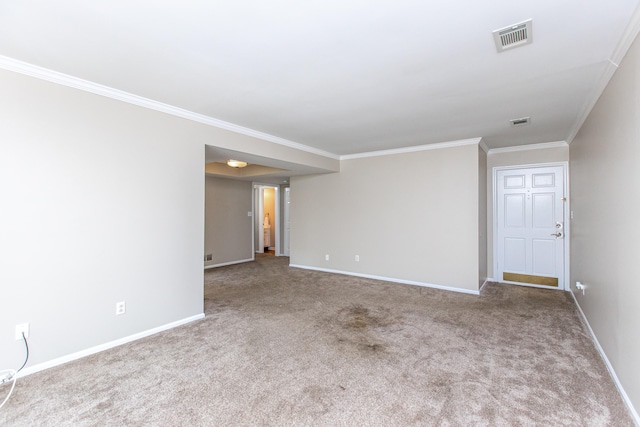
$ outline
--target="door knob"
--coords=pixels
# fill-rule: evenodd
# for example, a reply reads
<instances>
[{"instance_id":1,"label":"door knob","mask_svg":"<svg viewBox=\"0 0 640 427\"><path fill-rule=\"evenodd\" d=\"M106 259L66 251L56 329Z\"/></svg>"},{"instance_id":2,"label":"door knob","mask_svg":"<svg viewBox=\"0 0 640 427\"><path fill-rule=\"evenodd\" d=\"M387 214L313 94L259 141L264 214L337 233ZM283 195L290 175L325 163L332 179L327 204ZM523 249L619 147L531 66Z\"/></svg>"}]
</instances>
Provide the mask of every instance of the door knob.
<instances>
[{"instance_id":1,"label":"door knob","mask_svg":"<svg viewBox=\"0 0 640 427\"><path fill-rule=\"evenodd\" d=\"M550 234L552 236L556 236L554 237L559 238L563 236L562 232L559 232Z\"/></svg>"}]
</instances>

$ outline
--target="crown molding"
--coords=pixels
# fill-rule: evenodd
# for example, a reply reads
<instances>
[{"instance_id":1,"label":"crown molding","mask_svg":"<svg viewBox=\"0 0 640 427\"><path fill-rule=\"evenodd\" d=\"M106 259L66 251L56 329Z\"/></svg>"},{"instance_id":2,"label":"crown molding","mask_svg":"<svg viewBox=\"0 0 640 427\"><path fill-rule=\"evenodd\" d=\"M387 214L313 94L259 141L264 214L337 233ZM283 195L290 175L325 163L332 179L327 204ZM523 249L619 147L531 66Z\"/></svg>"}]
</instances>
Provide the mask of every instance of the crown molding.
<instances>
[{"instance_id":1,"label":"crown molding","mask_svg":"<svg viewBox=\"0 0 640 427\"><path fill-rule=\"evenodd\" d=\"M611 62L617 67L623 59L635 39L640 32L640 5L638 5L633 13L629 22L626 27L621 39L618 43L610 59Z\"/></svg>"},{"instance_id":2,"label":"crown molding","mask_svg":"<svg viewBox=\"0 0 640 427\"><path fill-rule=\"evenodd\" d=\"M635 10L623 33L622 37L616 46L610 58L606 63L604 68L590 95L587 99L566 141L569 145L574 139L612 78L615 72L635 39L640 32L640 4Z\"/></svg>"},{"instance_id":3,"label":"crown molding","mask_svg":"<svg viewBox=\"0 0 640 427\"><path fill-rule=\"evenodd\" d=\"M569 145L572 142L594 107L600 97L606 88L609 82L617 69L617 65L610 60L608 60L604 66L604 68L600 76L594 85L590 95L587 98L573 127L566 140Z\"/></svg>"},{"instance_id":4,"label":"crown molding","mask_svg":"<svg viewBox=\"0 0 640 427\"><path fill-rule=\"evenodd\" d=\"M539 149L559 148L564 147L568 147L568 143L564 141L557 141L555 142L551 142L532 144L491 149L488 152L489 155L494 154L513 152L534 150Z\"/></svg>"},{"instance_id":5,"label":"crown molding","mask_svg":"<svg viewBox=\"0 0 640 427\"><path fill-rule=\"evenodd\" d=\"M413 146L395 149L366 152L340 156L340 160L347 160L363 158L383 156L407 153L453 147L468 145L477 145L481 143L481 138L472 138L469 139L422 145L418 146Z\"/></svg>"},{"instance_id":6,"label":"crown molding","mask_svg":"<svg viewBox=\"0 0 640 427\"><path fill-rule=\"evenodd\" d=\"M65 74L0 55L0 68L54 83L146 108L179 117L196 122L256 138L313 154L338 160L339 156L332 153L272 135L237 125L157 101Z\"/></svg>"},{"instance_id":7,"label":"crown molding","mask_svg":"<svg viewBox=\"0 0 640 427\"><path fill-rule=\"evenodd\" d=\"M480 138L479 145L483 150L486 154L487 153L491 150L490 149L484 141L485 140L481 139Z\"/></svg>"}]
</instances>

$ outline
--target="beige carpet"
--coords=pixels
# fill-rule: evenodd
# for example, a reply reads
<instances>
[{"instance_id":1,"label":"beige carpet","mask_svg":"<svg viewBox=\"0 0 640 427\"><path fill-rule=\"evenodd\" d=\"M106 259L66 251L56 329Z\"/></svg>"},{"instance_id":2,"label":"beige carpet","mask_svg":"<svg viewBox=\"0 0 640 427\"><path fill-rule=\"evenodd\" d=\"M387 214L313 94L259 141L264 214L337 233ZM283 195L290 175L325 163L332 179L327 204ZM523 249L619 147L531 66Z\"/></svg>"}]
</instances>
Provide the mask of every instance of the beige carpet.
<instances>
[{"instance_id":1,"label":"beige carpet","mask_svg":"<svg viewBox=\"0 0 640 427\"><path fill-rule=\"evenodd\" d=\"M569 296L563 292L495 284L488 284L480 297L359 278L288 268L288 259L263 254L255 262L209 270L205 274L206 319L20 379L10 400L0 412L0 425L13 426L387 426L630 426L634 425Z\"/></svg>"}]
</instances>

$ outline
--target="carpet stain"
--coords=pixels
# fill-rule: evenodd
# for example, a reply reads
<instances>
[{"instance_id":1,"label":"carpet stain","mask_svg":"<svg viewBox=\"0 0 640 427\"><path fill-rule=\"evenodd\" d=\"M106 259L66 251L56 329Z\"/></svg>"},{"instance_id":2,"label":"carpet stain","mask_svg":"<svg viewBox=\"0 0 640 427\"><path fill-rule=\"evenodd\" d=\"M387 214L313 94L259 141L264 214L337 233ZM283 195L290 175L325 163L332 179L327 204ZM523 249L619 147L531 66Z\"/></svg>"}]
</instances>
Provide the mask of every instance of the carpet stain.
<instances>
[{"instance_id":1,"label":"carpet stain","mask_svg":"<svg viewBox=\"0 0 640 427\"><path fill-rule=\"evenodd\" d=\"M386 346L382 344L376 343L362 343L357 347L363 351L374 353L383 352L386 350Z\"/></svg>"},{"instance_id":2,"label":"carpet stain","mask_svg":"<svg viewBox=\"0 0 640 427\"><path fill-rule=\"evenodd\" d=\"M389 345L385 340L381 339L388 330L391 325L397 324L401 319L393 315L389 309L382 307L373 307L369 308L359 304L350 304L349 306L339 309L335 315L327 324L336 336L336 341L343 350L354 351L361 355L366 355L370 356L384 353L388 350Z\"/></svg>"},{"instance_id":3,"label":"carpet stain","mask_svg":"<svg viewBox=\"0 0 640 427\"><path fill-rule=\"evenodd\" d=\"M356 318L351 319L347 325L347 327L357 329L364 328L368 326L368 325L365 319L359 316L355 317Z\"/></svg>"},{"instance_id":4,"label":"carpet stain","mask_svg":"<svg viewBox=\"0 0 640 427\"><path fill-rule=\"evenodd\" d=\"M346 337L342 337L338 337L336 340L340 347L348 351L357 353L360 357L368 355L373 355L385 353L387 351L388 345L380 341L375 343L373 338L369 336L358 336Z\"/></svg>"},{"instance_id":5,"label":"carpet stain","mask_svg":"<svg viewBox=\"0 0 640 427\"><path fill-rule=\"evenodd\" d=\"M370 309L358 304L353 304L338 311L337 316L338 321L342 324L343 328L348 329L362 330L368 328L376 328L388 326L398 321L392 317L388 309L378 308L375 314L372 313Z\"/></svg>"},{"instance_id":6,"label":"carpet stain","mask_svg":"<svg viewBox=\"0 0 640 427\"><path fill-rule=\"evenodd\" d=\"M528 319L532 319L536 316L534 316L530 314L523 314L517 313L516 315L520 317L521 318Z\"/></svg>"}]
</instances>

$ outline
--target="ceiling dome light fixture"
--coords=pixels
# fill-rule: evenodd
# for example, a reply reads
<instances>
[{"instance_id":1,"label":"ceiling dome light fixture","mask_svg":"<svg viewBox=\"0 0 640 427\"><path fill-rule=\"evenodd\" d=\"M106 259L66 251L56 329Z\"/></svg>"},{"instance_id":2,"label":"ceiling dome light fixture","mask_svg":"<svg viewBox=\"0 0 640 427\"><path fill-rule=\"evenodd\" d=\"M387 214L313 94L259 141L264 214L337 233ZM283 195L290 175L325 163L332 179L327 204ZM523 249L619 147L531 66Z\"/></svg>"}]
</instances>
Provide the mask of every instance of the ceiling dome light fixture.
<instances>
[{"instance_id":1,"label":"ceiling dome light fixture","mask_svg":"<svg viewBox=\"0 0 640 427\"><path fill-rule=\"evenodd\" d=\"M242 168L247 166L247 162L236 160L230 159L227 161L227 165L234 168Z\"/></svg>"}]
</instances>

